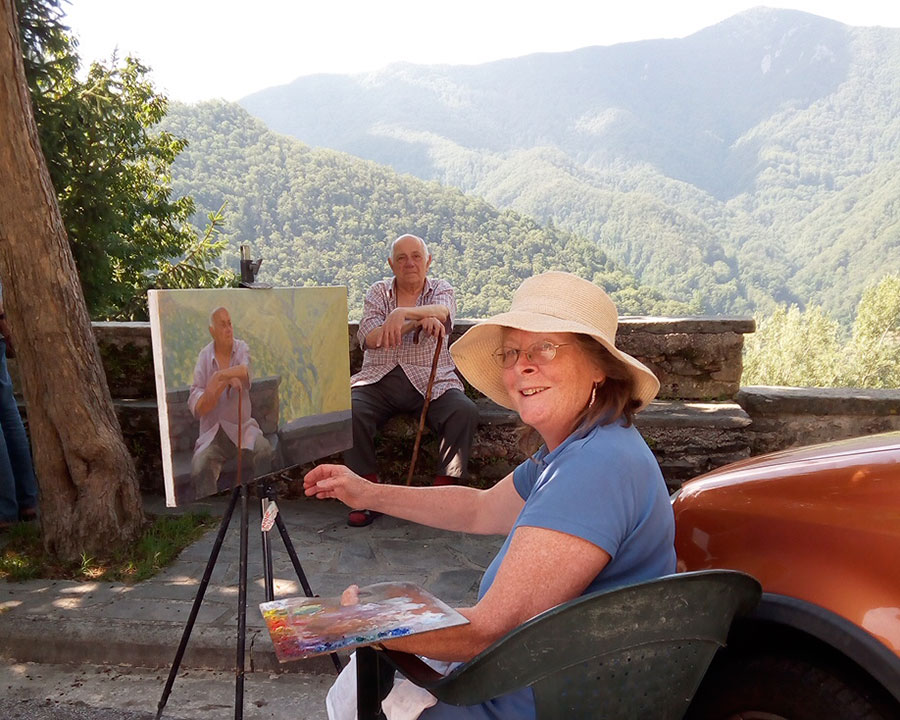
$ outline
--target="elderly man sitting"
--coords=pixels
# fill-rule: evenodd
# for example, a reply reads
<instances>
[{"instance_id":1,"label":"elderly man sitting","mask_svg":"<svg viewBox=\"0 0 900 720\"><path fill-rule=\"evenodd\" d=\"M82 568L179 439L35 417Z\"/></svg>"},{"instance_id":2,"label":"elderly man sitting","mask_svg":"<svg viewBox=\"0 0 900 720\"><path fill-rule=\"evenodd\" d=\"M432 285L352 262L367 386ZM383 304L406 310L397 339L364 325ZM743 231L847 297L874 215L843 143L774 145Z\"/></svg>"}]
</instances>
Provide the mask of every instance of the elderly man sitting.
<instances>
[{"instance_id":1,"label":"elderly man sitting","mask_svg":"<svg viewBox=\"0 0 900 720\"><path fill-rule=\"evenodd\" d=\"M402 413L421 414L436 344L442 344L426 420L429 426L440 438L440 459L435 484L453 484L465 476L478 415L476 405L465 395L447 347L446 338L452 328L456 310L454 291L449 282L426 277L433 260L422 238L406 234L393 241L388 263L395 276L375 283L367 292L358 337L365 356L361 370L351 377L353 430L353 448L344 453L344 460L353 471L377 483L374 437L378 429L392 416ZM348 522L352 527L369 525L378 513L363 509L350 512Z\"/></svg>"},{"instance_id":2,"label":"elderly man sitting","mask_svg":"<svg viewBox=\"0 0 900 720\"><path fill-rule=\"evenodd\" d=\"M224 464L230 459L237 456L239 436L241 451L252 463L253 478L271 472L273 449L256 420L252 417L249 391L251 383L249 346L242 340L235 338L230 314L226 308L218 307L210 314L209 331L212 340L199 352L188 402L189 411L199 420L199 436L195 445L191 471L195 499L219 492L218 479Z\"/></svg>"}]
</instances>

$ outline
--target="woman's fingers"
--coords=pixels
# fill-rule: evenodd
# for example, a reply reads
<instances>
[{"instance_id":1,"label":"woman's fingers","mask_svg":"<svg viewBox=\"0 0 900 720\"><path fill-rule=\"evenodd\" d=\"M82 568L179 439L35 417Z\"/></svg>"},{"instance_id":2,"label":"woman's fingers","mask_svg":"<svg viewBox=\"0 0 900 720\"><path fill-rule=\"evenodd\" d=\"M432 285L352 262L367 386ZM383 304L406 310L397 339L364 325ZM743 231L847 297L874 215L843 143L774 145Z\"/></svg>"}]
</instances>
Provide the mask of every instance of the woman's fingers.
<instances>
[{"instance_id":1,"label":"woman's fingers","mask_svg":"<svg viewBox=\"0 0 900 720\"><path fill-rule=\"evenodd\" d=\"M344 590L341 596L340 603L343 606L354 605L359 603L359 589L358 585L354 584Z\"/></svg>"}]
</instances>

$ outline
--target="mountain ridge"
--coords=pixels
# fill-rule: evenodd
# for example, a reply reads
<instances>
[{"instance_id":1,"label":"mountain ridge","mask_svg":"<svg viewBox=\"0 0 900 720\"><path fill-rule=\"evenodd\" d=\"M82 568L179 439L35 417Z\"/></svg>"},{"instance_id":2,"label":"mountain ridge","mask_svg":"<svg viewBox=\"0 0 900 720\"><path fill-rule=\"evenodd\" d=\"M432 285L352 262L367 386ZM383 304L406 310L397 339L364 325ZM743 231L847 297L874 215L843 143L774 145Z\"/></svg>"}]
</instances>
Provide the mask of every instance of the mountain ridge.
<instances>
[{"instance_id":1,"label":"mountain ridge","mask_svg":"<svg viewBox=\"0 0 900 720\"><path fill-rule=\"evenodd\" d=\"M436 180L590 239L644 282L670 289L681 302L699 302L706 312L739 313L770 308L777 302L829 304L845 322L873 273L848 275L842 267L878 267L877 273L900 271L900 258L881 256L896 244L900 229L890 220L897 183L886 170L900 159L900 30L852 27L800 11L754 8L684 38L590 47L566 53L543 53L471 66L392 65L376 73L351 76L313 76L248 96L239 103L275 131L292 135L311 145L335 148L428 180ZM825 259L818 276L811 260ZM862 226L876 236L860 238Z\"/></svg>"}]
</instances>

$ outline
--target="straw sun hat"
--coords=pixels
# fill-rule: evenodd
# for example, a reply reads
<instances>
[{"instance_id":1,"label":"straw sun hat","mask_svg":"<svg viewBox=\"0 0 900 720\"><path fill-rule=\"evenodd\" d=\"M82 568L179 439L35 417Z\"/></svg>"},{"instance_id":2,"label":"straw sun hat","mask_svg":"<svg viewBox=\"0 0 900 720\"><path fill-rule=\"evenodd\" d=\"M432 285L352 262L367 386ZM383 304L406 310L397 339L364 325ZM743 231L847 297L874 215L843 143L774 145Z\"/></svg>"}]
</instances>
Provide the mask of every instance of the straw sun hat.
<instances>
[{"instance_id":1,"label":"straw sun hat","mask_svg":"<svg viewBox=\"0 0 900 720\"><path fill-rule=\"evenodd\" d=\"M635 383L635 399L640 402L639 411L648 405L659 391L659 381L650 369L634 358L614 347L618 316L614 303L602 289L588 281L566 272L547 272L524 280L514 294L510 310L477 323L449 348L452 356L460 371L473 386L500 405L514 410L512 401L503 384L502 372L491 356L502 344L504 327L539 333L578 333L592 337L629 368Z\"/></svg>"}]
</instances>

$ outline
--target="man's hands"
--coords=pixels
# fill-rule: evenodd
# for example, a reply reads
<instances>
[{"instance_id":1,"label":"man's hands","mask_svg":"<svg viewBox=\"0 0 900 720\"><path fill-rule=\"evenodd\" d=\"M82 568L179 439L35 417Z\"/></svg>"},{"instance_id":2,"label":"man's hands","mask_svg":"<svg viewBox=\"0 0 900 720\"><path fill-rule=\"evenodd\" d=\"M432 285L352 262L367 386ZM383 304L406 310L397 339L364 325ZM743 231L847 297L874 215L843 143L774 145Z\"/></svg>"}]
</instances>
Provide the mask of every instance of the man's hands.
<instances>
[{"instance_id":1,"label":"man's hands","mask_svg":"<svg viewBox=\"0 0 900 720\"><path fill-rule=\"evenodd\" d=\"M349 470L346 466L325 464L316 467L304 476L304 491L306 496L314 496L319 499L336 498L347 505L352 509L361 509L371 507L369 498L371 490L375 485Z\"/></svg>"},{"instance_id":2,"label":"man's hands","mask_svg":"<svg viewBox=\"0 0 900 720\"><path fill-rule=\"evenodd\" d=\"M402 336L416 326L415 322L407 322L406 317L406 308L398 307L390 313L381 328L380 346L386 348L396 347L402 345Z\"/></svg>"},{"instance_id":3,"label":"man's hands","mask_svg":"<svg viewBox=\"0 0 900 720\"><path fill-rule=\"evenodd\" d=\"M232 388L239 391L242 383L240 379L226 373L226 371L217 371L212 376L206 390L217 400L221 393L227 389Z\"/></svg>"},{"instance_id":4,"label":"man's hands","mask_svg":"<svg viewBox=\"0 0 900 720\"><path fill-rule=\"evenodd\" d=\"M445 325L439 320L433 317L421 319L419 326L424 333L430 337L434 337L438 340L442 339L446 331Z\"/></svg>"},{"instance_id":5,"label":"man's hands","mask_svg":"<svg viewBox=\"0 0 900 720\"><path fill-rule=\"evenodd\" d=\"M238 392L242 390L243 378L247 376L245 366L237 366L217 371L211 375L202 395L194 408L195 416L202 416L207 414L216 406L222 393L233 388Z\"/></svg>"},{"instance_id":6,"label":"man's hands","mask_svg":"<svg viewBox=\"0 0 900 720\"><path fill-rule=\"evenodd\" d=\"M383 348L388 349L401 346L403 336L412 331L423 332L430 337L441 340L446 332L445 324L435 317L427 317L419 319L407 319L407 313L414 308L398 307L389 314L384 324L370 332L366 339L366 346L372 348Z\"/></svg>"}]
</instances>

